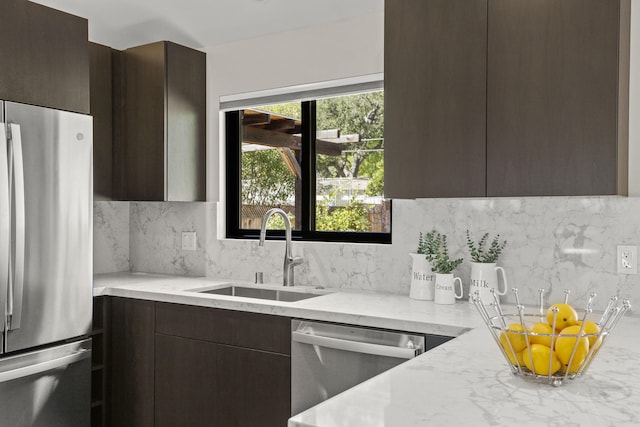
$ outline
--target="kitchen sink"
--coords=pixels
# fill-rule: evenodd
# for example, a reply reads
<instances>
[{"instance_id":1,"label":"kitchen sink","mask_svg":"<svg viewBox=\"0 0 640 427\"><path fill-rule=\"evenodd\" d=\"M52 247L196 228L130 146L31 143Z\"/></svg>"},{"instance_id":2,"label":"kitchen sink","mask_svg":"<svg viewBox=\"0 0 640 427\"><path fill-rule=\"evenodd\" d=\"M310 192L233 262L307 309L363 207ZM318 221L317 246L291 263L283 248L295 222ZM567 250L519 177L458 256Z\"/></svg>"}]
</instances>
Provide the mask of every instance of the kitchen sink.
<instances>
[{"instance_id":1,"label":"kitchen sink","mask_svg":"<svg viewBox=\"0 0 640 427\"><path fill-rule=\"evenodd\" d=\"M288 302L293 302L316 297L321 296L322 294L274 289L232 285L211 289L201 289L191 290L194 292L221 295L270 300Z\"/></svg>"}]
</instances>

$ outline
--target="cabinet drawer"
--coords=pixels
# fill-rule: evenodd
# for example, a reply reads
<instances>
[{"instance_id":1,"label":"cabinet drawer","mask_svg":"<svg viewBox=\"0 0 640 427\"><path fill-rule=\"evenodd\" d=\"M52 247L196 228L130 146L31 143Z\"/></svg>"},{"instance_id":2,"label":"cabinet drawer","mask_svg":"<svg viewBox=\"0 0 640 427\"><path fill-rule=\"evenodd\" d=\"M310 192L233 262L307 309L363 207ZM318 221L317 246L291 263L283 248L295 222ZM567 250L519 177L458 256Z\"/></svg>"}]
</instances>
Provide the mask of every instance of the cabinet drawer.
<instances>
[{"instance_id":1,"label":"cabinet drawer","mask_svg":"<svg viewBox=\"0 0 640 427\"><path fill-rule=\"evenodd\" d=\"M290 318L284 317L246 312L167 303L156 303L156 333L177 336L224 344L290 355Z\"/></svg>"}]
</instances>

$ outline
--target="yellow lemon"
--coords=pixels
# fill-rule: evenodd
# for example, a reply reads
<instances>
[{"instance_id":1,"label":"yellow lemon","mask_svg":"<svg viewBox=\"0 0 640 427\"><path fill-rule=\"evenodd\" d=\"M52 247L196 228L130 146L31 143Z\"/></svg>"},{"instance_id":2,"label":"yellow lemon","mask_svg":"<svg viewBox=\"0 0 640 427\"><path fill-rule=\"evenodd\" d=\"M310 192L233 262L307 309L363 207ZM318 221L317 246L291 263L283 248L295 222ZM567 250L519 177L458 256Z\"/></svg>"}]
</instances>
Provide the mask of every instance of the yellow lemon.
<instances>
[{"instance_id":1,"label":"yellow lemon","mask_svg":"<svg viewBox=\"0 0 640 427\"><path fill-rule=\"evenodd\" d=\"M575 325L564 328L560 333L555 343L555 351L562 365L563 371L567 371L571 374L576 373L584 361L589 351L589 342L586 336L578 336L581 326ZM575 353L570 367L569 364L575 348Z\"/></svg>"},{"instance_id":2,"label":"yellow lemon","mask_svg":"<svg viewBox=\"0 0 640 427\"><path fill-rule=\"evenodd\" d=\"M549 324L542 322L538 322L533 325L530 329L531 334L529 337L530 343L546 345L548 347L552 347L552 328Z\"/></svg>"},{"instance_id":3,"label":"yellow lemon","mask_svg":"<svg viewBox=\"0 0 640 427\"><path fill-rule=\"evenodd\" d=\"M595 342L600 342L598 336L600 333L600 328L595 322L591 321L586 321L585 324L583 333L586 335L591 335L593 336L588 336L589 348L591 348L597 343ZM582 321L578 321L577 324L579 327L582 323Z\"/></svg>"},{"instance_id":4,"label":"yellow lemon","mask_svg":"<svg viewBox=\"0 0 640 427\"><path fill-rule=\"evenodd\" d=\"M539 375L547 375L556 373L561 367L561 363L555 353L547 346L540 344L534 344L530 346L530 352L525 349L523 352L523 360L526 367L533 372Z\"/></svg>"},{"instance_id":5,"label":"yellow lemon","mask_svg":"<svg viewBox=\"0 0 640 427\"><path fill-rule=\"evenodd\" d=\"M505 353L506 353L509 360L512 365L517 366L523 367L527 365L524 364L523 356L526 351L526 349L523 350L514 354L512 353L510 349L505 349Z\"/></svg>"},{"instance_id":6,"label":"yellow lemon","mask_svg":"<svg viewBox=\"0 0 640 427\"><path fill-rule=\"evenodd\" d=\"M571 305L562 303L558 303L553 305L549 307L546 313L546 317L549 325L553 325L553 321L554 315L553 308L558 308L558 312L556 318L555 329L559 331L569 326L575 325L578 319L577 313Z\"/></svg>"},{"instance_id":7,"label":"yellow lemon","mask_svg":"<svg viewBox=\"0 0 640 427\"><path fill-rule=\"evenodd\" d=\"M508 326L506 334L503 330L500 335L500 342L503 347L507 353L507 355L512 352L518 353L523 350L526 346L526 338L524 334L524 327L520 324L515 323Z\"/></svg>"}]
</instances>

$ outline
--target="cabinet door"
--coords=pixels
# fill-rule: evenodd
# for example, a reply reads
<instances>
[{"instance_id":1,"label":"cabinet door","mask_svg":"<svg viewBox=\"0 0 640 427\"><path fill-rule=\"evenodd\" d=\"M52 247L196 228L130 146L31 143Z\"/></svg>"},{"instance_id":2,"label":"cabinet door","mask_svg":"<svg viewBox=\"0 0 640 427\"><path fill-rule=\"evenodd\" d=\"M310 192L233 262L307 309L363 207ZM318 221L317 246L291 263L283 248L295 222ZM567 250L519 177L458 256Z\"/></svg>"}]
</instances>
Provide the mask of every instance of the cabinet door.
<instances>
[{"instance_id":1,"label":"cabinet door","mask_svg":"<svg viewBox=\"0 0 640 427\"><path fill-rule=\"evenodd\" d=\"M207 198L205 193L206 97L206 55L202 52L169 42L159 42L124 50L125 76L125 104L124 137L125 199L141 201L203 201Z\"/></svg>"},{"instance_id":2,"label":"cabinet door","mask_svg":"<svg viewBox=\"0 0 640 427\"><path fill-rule=\"evenodd\" d=\"M155 389L155 414L156 426L160 427L165 426L214 426L218 425L216 418L219 404L216 393L218 380L216 370L216 344L184 338L163 335L157 334L156 340Z\"/></svg>"},{"instance_id":3,"label":"cabinet door","mask_svg":"<svg viewBox=\"0 0 640 427\"><path fill-rule=\"evenodd\" d=\"M109 328L108 324L109 320L109 308L108 297L104 296L93 297L93 311L91 336L92 340L92 350L91 357L92 361L91 384L91 427L98 427L106 425L107 392L108 388L106 373L108 344L107 344Z\"/></svg>"},{"instance_id":4,"label":"cabinet door","mask_svg":"<svg viewBox=\"0 0 640 427\"><path fill-rule=\"evenodd\" d=\"M126 146L126 172L125 176L126 200L149 201L165 201L165 136L166 128L165 89L166 79L164 43L160 42L124 50L125 60L125 100L126 118L124 122Z\"/></svg>"},{"instance_id":5,"label":"cabinet door","mask_svg":"<svg viewBox=\"0 0 640 427\"><path fill-rule=\"evenodd\" d=\"M385 8L385 197L397 198L477 196L485 196L486 98L487 0L386 0Z\"/></svg>"},{"instance_id":6,"label":"cabinet door","mask_svg":"<svg viewBox=\"0 0 640 427\"><path fill-rule=\"evenodd\" d=\"M154 329L155 317L154 302L123 298L111 298L111 311L110 346L110 358L109 377L111 381L111 391L109 403L110 414L109 419L109 425L118 426L154 426L154 420Z\"/></svg>"},{"instance_id":7,"label":"cabinet door","mask_svg":"<svg viewBox=\"0 0 640 427\"><path fill-rule=\"evenodd\" d=\"M218 397L219 425L227 427L242 427L246 426L277 427L285 426L290 415L290 389L291 385L290 374L291 365L289 356L223 345L218 345L217 367L218 387L220 393Z\"/></svg>"},{"instance_id":8,"label":"cabinet door","mask_svg":"<svg viewBox=\"0 0 640 427\"><path fill-rule=\"evenodd\" d=\"M205 183L206 179L206 156L205 152L206 140L206 58L205 53L172 43L166 42L167 70L167 171L167 200L176 201L206 201Z\"/></svg>"},{"instance_id":9,"label":"cabinet door","mask_svg":"<svg viewBox=\"0 0 640 427\"><path fill-rule=\"evenodd\" d=\"M619 87L619 43L626 30L620 26L620 1L584 0L489 0L487 119L487 188L489 196L586 195L618 194L618 173L626 173L626 166L618 162L618 151L623 149L618 143L618 117Z\"/></svg>"},{"instance_id":10,"label":"cabinet door","mask_svg":"<svg viewBox=\"0 0 640 427\"><path fill-rule=\"evenodd\" d=\"M88 30L87 20L25 0L1 0L0 5L0 57L2 61L0 72L0 99L82 113L89 113L89 77Z\"/></svg>"},{"instance_id":11,"label":"cabinet door","mask_svg":"<svg viewBox=\"0 0 640 427\"><path fill-rule=\"evenodd\" d=\"M89 46L90 60L90 90L91 94L90 113L93 117L94 169L94 200L111 200L113 193L113 125L112 114L113 108L112 61L112 48L90 42Z\"/></svg>"}]
</instances>

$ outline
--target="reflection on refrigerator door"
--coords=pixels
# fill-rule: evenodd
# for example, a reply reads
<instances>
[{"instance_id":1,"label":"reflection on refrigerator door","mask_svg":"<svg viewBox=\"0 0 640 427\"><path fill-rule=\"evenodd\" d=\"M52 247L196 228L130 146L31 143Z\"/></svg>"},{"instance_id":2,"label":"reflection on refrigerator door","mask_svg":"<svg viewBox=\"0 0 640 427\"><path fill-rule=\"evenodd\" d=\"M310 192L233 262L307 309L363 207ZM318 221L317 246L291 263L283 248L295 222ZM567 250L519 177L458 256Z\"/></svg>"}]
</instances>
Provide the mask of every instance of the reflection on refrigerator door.
<instances>
[{"instance_id":1,"label":"reflection on refrigerator door","mask_svg":"<svg viewBox=\"0 0 640 427\"><path fill-rule=\"evenodd\" d=\"M91 340L86 340L49 349L5 358L0 363L0 427L51 427L90 426L90 386Z\"/></svg>"},{"instance_id":2,"label":"reflection on refrigerator door","mask_svg":"<svg viewBox=\"0 0 640 427\"><path fill-rule=\"evenodd\" d=\"M11 257L11 278L8 290L10 297L6 305L12 309L7 314L11 320L5 352L15 352L89 334L91 320L92 272L92 122L89 116L20 104L5 102L6 125L8 137L13 246Z\"/></svg>"},{"instance_id":3,"label":"reflection on refrigerator door","mask_svg":"<svg viewBox=\"0 0 640 427\"><path fill-rule=\"evenodd\" d=\"M63 426L90 426L91 375L89 334L92 309L92 120L90 116L15 103L0 101L0 339L0 427Z\"/></svg>"}]
</instances>

